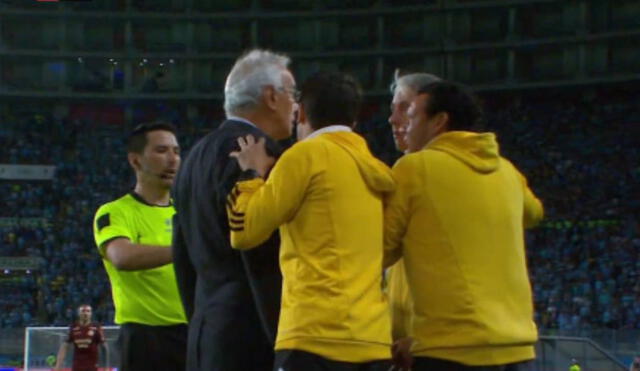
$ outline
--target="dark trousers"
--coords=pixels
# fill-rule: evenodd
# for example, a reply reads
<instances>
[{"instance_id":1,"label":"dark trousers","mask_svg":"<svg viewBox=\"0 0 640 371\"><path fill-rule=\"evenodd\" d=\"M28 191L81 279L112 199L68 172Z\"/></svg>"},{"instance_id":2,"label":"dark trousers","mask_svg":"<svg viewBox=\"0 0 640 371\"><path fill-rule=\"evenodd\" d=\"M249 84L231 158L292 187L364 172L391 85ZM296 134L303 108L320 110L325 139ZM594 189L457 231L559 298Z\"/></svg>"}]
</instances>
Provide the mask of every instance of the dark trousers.
<instances>
[{"instance_id":1,"label":"dark trousers","mask_svg":"<svg viewBox=\"0 0 640 371\"><path fill-rule=\"evenodd\" d=\"M270 370L274 362L273 344L270 343L254 308L255 307L248 306L237 308L226 307L209 309L206 319L200 315L195 316L190 320L187 371L266 371Z\"/></svg>"},{"instance_id":2,"label":"dark trousers","mask_svg":"<svg viewBox=\"0 0 640 371\"><path fill-rule=\"evenodd\" d=\"M185 370L186 364L187 334L187 325L153 326L131 323L121 324L118 342L120 350L121 365L119 371L180 371Z\"/></svg>"},{"instance_id":3,"label":"dark trousers","mask_svg":"<svg viewBox=\"0 0 640 371\"><path fill-rule=\"evenodd\" d=\"M391 365L390 361L386 360L374 361L363 363L353 363L336 361L330 360L315 354L303 351L295 350L282 350L276 351L275 360L274 371L388 371Z\"/></svg>"},{"instance_id":4,"label":"dark trousers","mask_svg":"<svg viewBox=\"0 0 640 371\"><path fill-rule=\"evenodd\" d=\"M527 366L529 362L522 362L503 365L479 366L468 366L456 362L433 358L427 357L415 357L412 371L525 371L529 369Z\"/></svg>"}]
</instances>

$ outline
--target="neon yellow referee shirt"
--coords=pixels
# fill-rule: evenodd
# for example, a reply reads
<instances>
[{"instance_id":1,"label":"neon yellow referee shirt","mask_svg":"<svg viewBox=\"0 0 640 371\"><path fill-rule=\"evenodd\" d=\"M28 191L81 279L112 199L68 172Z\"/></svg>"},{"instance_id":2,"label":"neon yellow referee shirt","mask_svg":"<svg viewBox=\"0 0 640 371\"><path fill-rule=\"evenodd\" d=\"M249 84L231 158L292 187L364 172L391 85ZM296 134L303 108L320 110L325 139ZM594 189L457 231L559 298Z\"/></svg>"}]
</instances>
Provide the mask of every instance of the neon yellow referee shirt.
<instances>
[{"instance_id":1,"label":"neon yellow referee shirt","mask_svg":"<svg viewBox=\"0 0 640 371\"><path fill-rule=\"evenodd\" d=\"M175 213L173 205L157 206L148 204L135 193L130 193L118 199L101 206L96 213L93 226L95 240L111 283L115 312L115 324L134 323L156 326L163 326L187 323L178 290L173 264L169 264L152 269L133 271L118 271L105 256L105 244L116 238L127 238L134 244L157 245L170 247L172 240L172 218Z\"/></svg>"}]
</instances>

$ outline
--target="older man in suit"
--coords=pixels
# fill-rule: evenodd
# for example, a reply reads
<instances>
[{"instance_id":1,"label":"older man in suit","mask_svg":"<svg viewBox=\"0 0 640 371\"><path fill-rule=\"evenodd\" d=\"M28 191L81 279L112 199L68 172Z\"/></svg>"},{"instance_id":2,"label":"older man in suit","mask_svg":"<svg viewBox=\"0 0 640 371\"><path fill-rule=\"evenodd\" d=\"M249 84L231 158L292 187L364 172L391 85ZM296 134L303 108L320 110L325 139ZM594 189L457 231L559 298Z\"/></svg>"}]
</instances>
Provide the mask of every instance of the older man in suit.
<instances>
[{"instance_id":1,"label":"older man in suit","mask_svg":"<svg viewBox=\"0 0 640 371\"><path fill-rule=\"evenodd\" d=\"M189 336L187 362L187 370L228 371L261 371L271 368L274 356L273 347L279 312L281 292L281 275L278 265L279 239L275 233L263 244L263 248L245 252L235 251L230 247L228 222L225 207L226 198L236 181L252 175L243 173L235 159L229 157L230 153L238 150L237 138L250 134L265 141L270 154L276 157L281 153L275 140L287 139L292 133L295 108L295 80L288 68L289 57L262 50L252 50L238 59L227 77L224 106L227 118L220 127L200 140L189 153L177 176L173 196L177 212L174 222L174 261L178 283L189 322Z\"/></svg>"}]
</instances>

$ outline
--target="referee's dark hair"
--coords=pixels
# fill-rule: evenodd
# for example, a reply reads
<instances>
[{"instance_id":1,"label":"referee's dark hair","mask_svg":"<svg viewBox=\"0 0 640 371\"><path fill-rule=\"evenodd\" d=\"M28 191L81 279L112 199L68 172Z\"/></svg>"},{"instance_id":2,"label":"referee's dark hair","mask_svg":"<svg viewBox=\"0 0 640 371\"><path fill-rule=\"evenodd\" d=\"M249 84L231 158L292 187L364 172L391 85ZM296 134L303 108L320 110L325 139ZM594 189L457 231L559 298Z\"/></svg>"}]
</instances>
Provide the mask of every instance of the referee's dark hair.
<instances>
[{"instance_id":1,"label":"referee's dark hair","mask_svg":"<svg viewBox=\"0 0 640 371\"><path fill-rule=\"evenodd\" d=\"M127 153L142 153L148 142L147 137L147 133L159 130L168 131L177 136L177 131L175 126L170 123L161 121L157 122L144 123L135 127L128 137L127 146Z\"/></svg>"},{"instance_id":2,"label":"referee's dark hair","mask_svg":"<svg viewBox=\"0 0 640 371\"><path fill-rule=\"evenodd\" d=\"M417 94L428 94L429 97L426 109L426 113L430 116L443 112L448 113L449 119L446 131L469 130L480 129L483 114L481 105L476 95L470 89L463 85L446 81L439 81L430 84L418 90Z\"/></svg>"},{"instance_id":3,"label":"referee's dark hair","mask_svg":"<svg viewBox=\"0 0 640 371\"><path fill-rule=\"evenodd\" d=\"M341 125L352 126L356 119L359 113L362 100L362 94L361 89L357 81L349 75L343 73L333 72L318 72L309 77L304 83L300 92L300 96L299 103L303 106L311 127L315 130L331 125Z\"/></svg>"}]
</instances>

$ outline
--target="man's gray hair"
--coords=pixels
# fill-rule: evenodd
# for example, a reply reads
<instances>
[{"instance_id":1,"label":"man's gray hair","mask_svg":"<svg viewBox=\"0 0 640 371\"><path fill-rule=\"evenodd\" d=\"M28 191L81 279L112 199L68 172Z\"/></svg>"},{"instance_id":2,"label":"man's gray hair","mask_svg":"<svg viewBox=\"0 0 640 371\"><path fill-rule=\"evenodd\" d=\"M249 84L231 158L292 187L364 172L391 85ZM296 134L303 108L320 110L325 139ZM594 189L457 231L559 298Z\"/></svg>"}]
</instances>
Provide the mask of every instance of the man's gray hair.
<instances>
[{"instance_id":1,"label":"man's gray hair","mask_svg":"<svg viewBox=\"0 0 640 371\"><path fill-rule=\"evenodd\" d=\"M290 58L284 55L265 50L254 49L239 57L232 68L226 80L224 91L225 98L224 103L224 109L227 116L236 116L247 110L251 110L257 106L263 93L263 87L270 85L277 89L283 89L282 75L283 70L287 69L290 62Z\"/></svg>"},{"instance_id":2,"label":"man's gray hair","mask_svg":"<svg viewBox=\"0 0 640 371\"><path fill-rule=\"evenodd\" d=\"M390 91L393 96L398 88L409 88L415 91L417 91L432 83L437 82L443 80L435 75L427 73L413 73L402 75L400 75L400 70L396 68L394 75L394 80L390 86Z\"/></svg>"}]
</instances>

